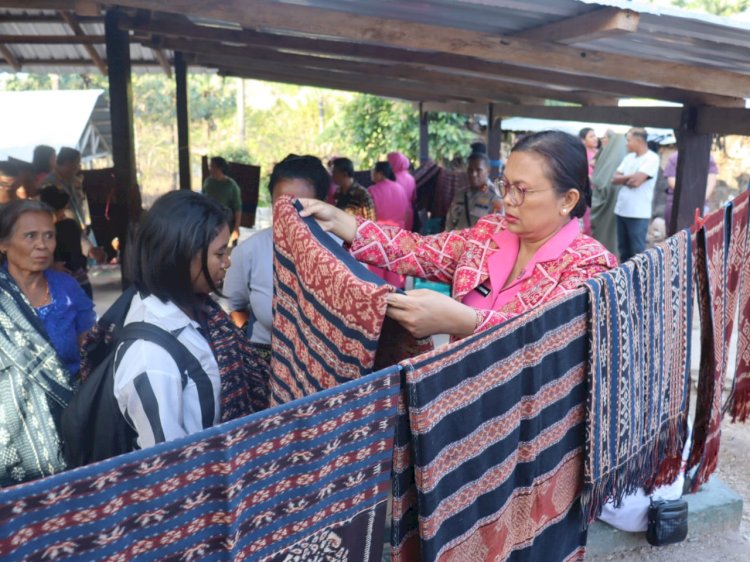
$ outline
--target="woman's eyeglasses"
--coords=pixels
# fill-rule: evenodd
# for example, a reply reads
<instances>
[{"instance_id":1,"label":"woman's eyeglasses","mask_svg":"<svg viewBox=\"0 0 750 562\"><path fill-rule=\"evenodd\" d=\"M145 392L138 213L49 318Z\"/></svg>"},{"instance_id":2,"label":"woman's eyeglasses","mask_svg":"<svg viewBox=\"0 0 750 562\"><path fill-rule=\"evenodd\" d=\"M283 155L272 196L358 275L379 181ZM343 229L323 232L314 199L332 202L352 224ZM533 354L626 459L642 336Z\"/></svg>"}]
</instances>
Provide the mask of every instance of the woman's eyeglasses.
<instances>
[{"instance_id":1,"label":"woman's eyeglasses","mask_svg":"<svg viewBox=\"0 0 750 562\"><path fill-rule=\"evenodd\" d=\"M552 188L531 189L526 187L523 187L515 183L511 183L505 178L500 178L495 182L501 196L505 199L506 197L512 205L517 207L522 205L525 199L526 193L531 193L551 190Z\"/></svg>"}]
</instances>

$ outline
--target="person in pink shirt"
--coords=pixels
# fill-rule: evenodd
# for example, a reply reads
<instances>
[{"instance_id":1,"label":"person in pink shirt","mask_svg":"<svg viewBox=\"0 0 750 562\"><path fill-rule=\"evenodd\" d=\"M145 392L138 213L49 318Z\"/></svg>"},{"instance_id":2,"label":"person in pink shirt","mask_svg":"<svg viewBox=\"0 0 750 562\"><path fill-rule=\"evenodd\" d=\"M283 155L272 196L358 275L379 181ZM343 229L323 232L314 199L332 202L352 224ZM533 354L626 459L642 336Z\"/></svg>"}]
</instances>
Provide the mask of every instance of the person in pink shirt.
<instances>
[{"instance_id":1,"label":"person in pink shirt","mask_svg":"<svg viewBox=\"0 0 750 562\"><path fill-rule=\"evenodd\" d=\"M409 171L410 164L408 158L403 154L399 152L392 152L387 155L387 159L393 171L397 181L403 188L406 194L407 199L412 207L412 213L417 194L416 189L416 181ZM413 219L411 224L407 224L407 228L411 230Z\"/></svg>"},{"instance_id":2,"label":"person in pink shirt","mask_svg":"<svg viewBox=\"0 0 750 562\"><path fill-rule=\"evenodd\" d=\"M389 162L382 161L376 163L372 171L372 178L373 184L368 189L373 201L378 224L397 227L401 229L410 230L413 218L413 209L402 186L398 183ZM397 272L392 272L376 266L376 264L372 264L371 270L385 280L398 288L404 288L405 278Z\"/></svg>"},{"instance_id":3,"label":"person in pink shirt","mask_svg":"<svg viewBox=\"0 0 750 562\"><path fill-rule=\"evenodd\" d=\"M410 203L402 186L396 181L396 177L389 163L382 161L376 163L371 174L373 184L368 189L373 199L378 223L393 225L403 228L409 228L411 220L412 208Z\"/></svg>"},{"instance_id":4,"label":"person in pink shirt","mask_svg":"<svg viewBox=\"0 0 750 562\"><path fill-rule=\"evenodd\" d=\"M457 339L484 330L573 291L591 277L617 266L617 259L601 243L581 233L578 220L584 213L591 196L586 153L578 137L559 131L544 131L523 138L513 147L499 185L505 212L488 214L470 228L425 236L355 218L336 208L314 200L300 200L305 207L301 215L315 217L324 229L335 234L345 242L356 259L403 274L452 284L452 297L424 289L389 295L387 315L399 322L417 338L446 333Z\"/></svg>"}]
</instances>

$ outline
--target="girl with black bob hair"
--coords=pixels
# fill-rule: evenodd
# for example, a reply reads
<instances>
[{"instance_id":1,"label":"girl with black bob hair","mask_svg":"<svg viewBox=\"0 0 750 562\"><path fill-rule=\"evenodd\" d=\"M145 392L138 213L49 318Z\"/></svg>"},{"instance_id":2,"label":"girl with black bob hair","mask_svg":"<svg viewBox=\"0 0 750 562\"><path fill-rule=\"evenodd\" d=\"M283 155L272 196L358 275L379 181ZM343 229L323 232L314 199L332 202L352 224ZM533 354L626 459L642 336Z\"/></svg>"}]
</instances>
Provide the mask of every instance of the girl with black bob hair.
<instances>
[{"instance_id":1,"label":"girl with black bob hair","mask_svg":"<svg viewBox=\"0 0 750 562\"><path fill-rule=\"evenodd\" d=\"M125 263L130 263L130 277L138 290L147 295L154 295L164 302L173 302L194 320L199 321L201 317L201 304L208 293L220 293L217 285L223 280L224 274L230 263L227 250L220 245L222 230L229 231L230 218L227 209L211 198L189 191L173 191L159 198L148 212L135 236L132 259ZM214 260L218 257L221 263L212 263L213 271L209 270L210 245L216 240Z\"/></svg>"},{"instance_id":2,"label":"girl with black bob hair","mask_svg":"<svg viewBox=\"0 0 750 562\"><path fill-rule=\"evenodd\" d=\"M229 266L228 245L230 236L228 212L220 204L201 194L188 191L175 191L160 197L147 213L130 248L130 275L137 290L133 295L124 324L143 322L152 324L172 334L200 364L201 372L191 372L184 379L173 357L156 343L142 339L119 343L115 359L114 394L123 415L137 433L137 446L142 448L190 434L224 421L263 409L267 405L266 388L243 335L210 297L210 293L219 293L219 287Z\"/></svg>"}]
</instances>

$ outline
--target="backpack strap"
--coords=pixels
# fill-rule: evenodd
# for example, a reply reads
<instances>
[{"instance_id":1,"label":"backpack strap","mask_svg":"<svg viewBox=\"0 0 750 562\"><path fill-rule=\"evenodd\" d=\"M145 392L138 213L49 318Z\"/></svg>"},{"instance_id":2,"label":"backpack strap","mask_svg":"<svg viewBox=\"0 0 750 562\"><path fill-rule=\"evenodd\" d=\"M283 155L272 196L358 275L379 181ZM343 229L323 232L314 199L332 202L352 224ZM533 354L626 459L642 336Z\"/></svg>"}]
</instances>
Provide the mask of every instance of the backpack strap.
<instances>
[{"instance_id":1,"label":"backpack strap","mask_svg":"<svg viewBox=\"0 0 750 562\"><path fill-rule=\"evenodd\" d=\"M145 340L153 343L164 349L175 361L180 372L183 388L186 386L188 379L192 379L196 385L199 395L207 397L207 400L200 400L201 416L203 429L213 426L215 407L213 386L208 376L197 359L178 339L175 335L159 327L147 322L134 322L126 325L119 331L117 346L124 341ZM115 361L114 370L118 367L119 361Z\"/></svg>"}]
</instances>

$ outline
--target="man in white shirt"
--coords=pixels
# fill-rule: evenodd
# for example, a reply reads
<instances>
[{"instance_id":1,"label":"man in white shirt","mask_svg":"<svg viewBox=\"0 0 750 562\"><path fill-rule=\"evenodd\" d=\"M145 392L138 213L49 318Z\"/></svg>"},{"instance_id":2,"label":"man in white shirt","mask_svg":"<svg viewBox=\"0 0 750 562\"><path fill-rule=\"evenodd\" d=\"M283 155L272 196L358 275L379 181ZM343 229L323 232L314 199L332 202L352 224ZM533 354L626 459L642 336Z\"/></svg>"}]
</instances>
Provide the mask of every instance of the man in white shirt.
<instances>
[{"instance_id":1,"label":"man in white shirt","mask_svg":"<svg viewBox=\"0 0 750 562\"><path fill-rule=\"evenodd\" d=\"M646 238L651 214L654 189L660 165L659 156L647 148L647 132L642 128L632 128L626 135L628 153L618 168L612 183L624 186L619 192L614 212L617 222L618 244L621 263L646 249Z\"/></svg>"}]
</instances>

